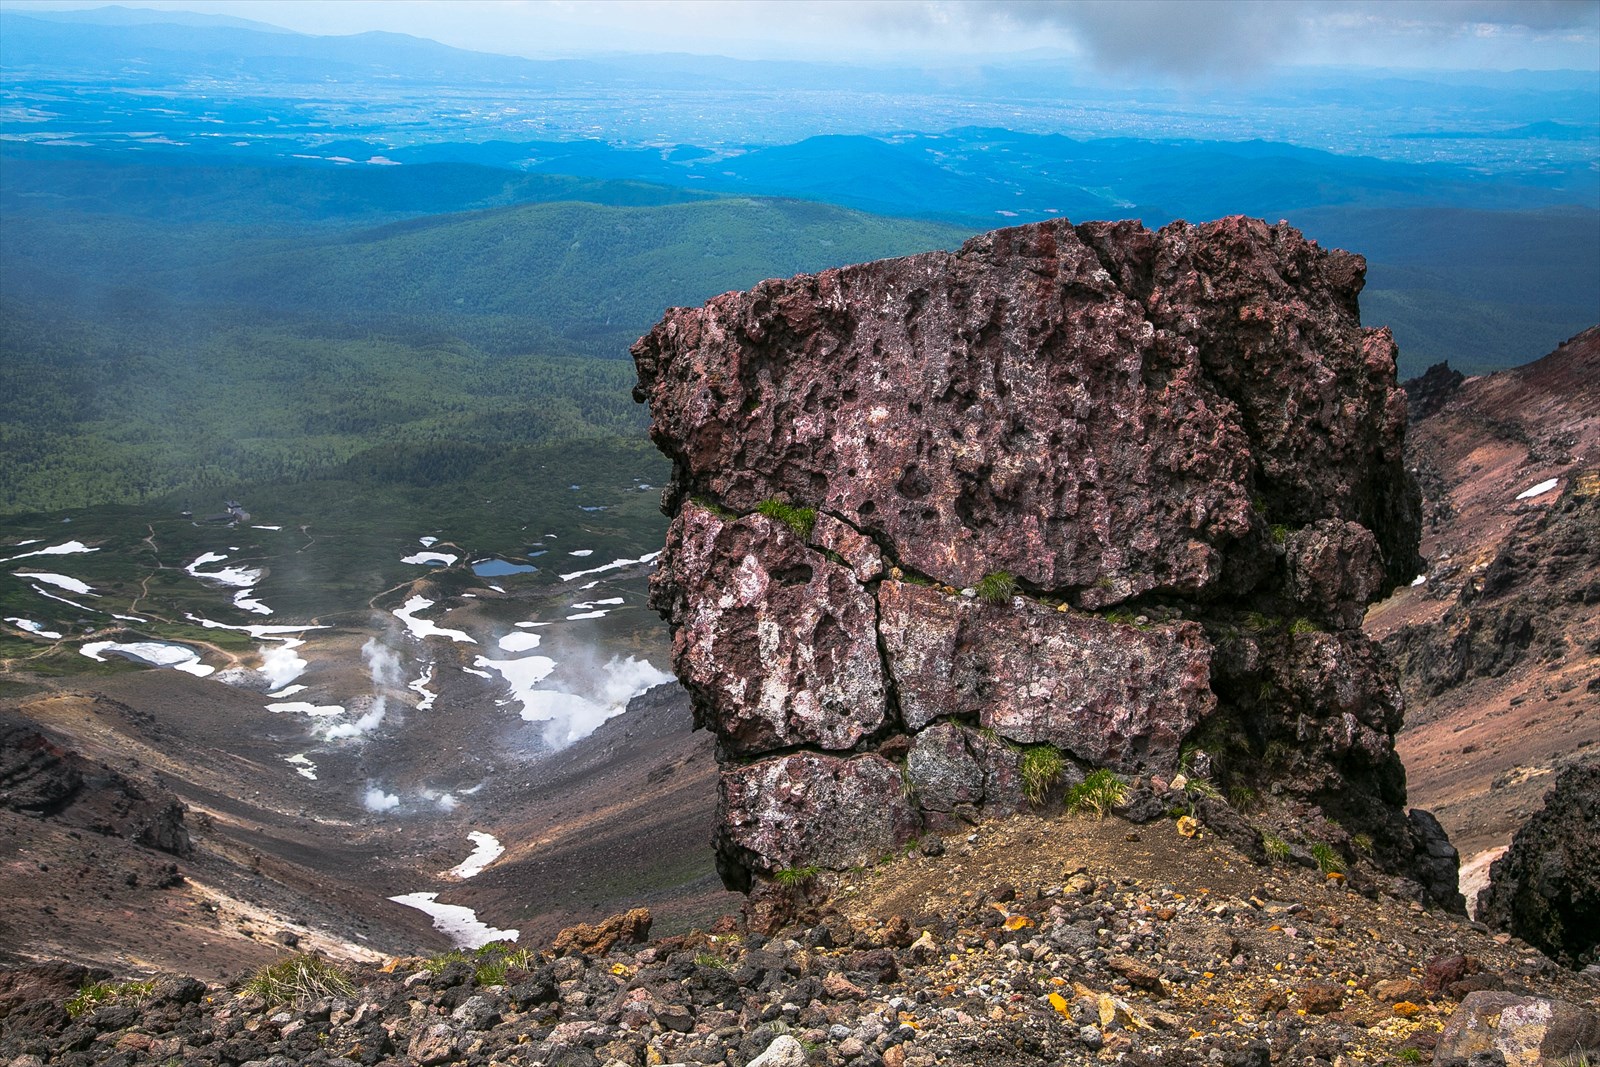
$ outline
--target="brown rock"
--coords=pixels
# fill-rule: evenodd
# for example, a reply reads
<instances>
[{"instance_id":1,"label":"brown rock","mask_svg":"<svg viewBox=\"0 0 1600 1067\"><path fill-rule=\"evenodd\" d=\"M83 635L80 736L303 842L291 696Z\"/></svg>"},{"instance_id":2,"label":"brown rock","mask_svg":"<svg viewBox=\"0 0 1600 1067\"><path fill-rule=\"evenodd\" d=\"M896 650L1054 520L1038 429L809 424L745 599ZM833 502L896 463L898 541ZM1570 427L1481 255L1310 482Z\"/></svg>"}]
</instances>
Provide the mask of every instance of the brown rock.
<instances>
[{"instance_id":1,"label":"brown rock","mask_svg":"<svg viewBox=\"0 0 1600 1067\"><path fill-rule=\"evenodd\" d=\"M780 870L819 865L840 869L875 861L913 834L921 821L906 795L900 769L874 754L847 758L809 753L796 753L722 771L719 789L719 824L716 840L718 867L728 885L748 889L751 872L770 875Z\"/></svg>"},{"instance_id":2,"label":"brown rock","mask_svg":"<svg viewBox=\"0 0 1600 1067\"><path fill-rule=\"evenodd\" d=\"M1175 767L1181 740L1216 706L1210 686L1210 646L1195 622L1142 628L1074 614L1064 614L1027 602L996 606L901 582L884 581L878 592L884 646L906 726L919 729L940 715L976 714L984 726L1022 744L1047 742L1092 763L1132 772L1147 766Z\"/></svg>"},{"instance_id":3,"label":"brown rock","mask_svg":"<svg viewBox=\"0 0 1600 1067\"><path fill-rule=\"evenodd\" d=\"M1464 1067L1475 1053L1499 1051L1508 1067L1536 1067L1580 1051L1600 1046L1600 1012L1552 998L1519 996L1497 992L1473 992L1466 997L1448 1021L1436 1045L1434 1063L1439 1067Z\"/></svg>"},{"instance_id":4,"label":"brown rock","mask_svg":"<svg viewBox=\"0 0 1600 1067\"><path fill-rule=\"evenodd\" d=\"M1424 997L1423 988L1414 980L1407 978L1381 980L1374 984L1371 990L1371 994L1374 1000L1392 1004L1404 1001L1418 1001Z\"/></svg>"},{"instance_id":5,"label":"brown rock","mask_svg":"<svg viewBox=\"0 0 1600 1067\"><path fill-rule=\"evenodd\" d=\"M1256 787L1279 783L1375 841L1378 863L1409 872L1417 849L1404 829L1404 773L1392 750L1401 707L1393 675L1356 626L1366 603L1417 572L1418 499L1402 463L1405 397L1394 385L1394 344L1386 331L1361 328L1356 303L1366 266L1359 256L1322 250L1287 226L1234 217L1202 226L1048 222L980 235L961 249L827 271L720 296L698 309L674 309L632 348L655 442L675 465L663 504L673 518L651 599L674 628L674 668L694 698L697 722L718 732L724 769L718 867L732 887L789 866L849 866L895 845L920 826L917 808L898 793L897 767L859 752L899 753L895 735L911 735L906 771L924 811L968 817L1021 804L1012 744L1052 744L1083 764L1170 775L1180 750L1215 715L1237 720L1209 731L1293 754L1260 775L1234 752L1231 771ZM755 511L768 499L816 513L807 537ZM995 604L957 591L1005 571L1020 594ZM1089 615L1140 598L1115 618ZM992 737L950 724L978 721Z\"/></svg>"},{"instance_id":6,"label":"brown rock","mask_svg":"<svg viewBox=\"0 0 1600 1067\"><path fill-rule=\"evenodd\" d=\"M808 742L826 749L848 749L883 722L885 698L873 600L846 570L805 545L784 523L758 514L731 521L694 504L684 507L671 527L659 570L652 582L652 603L666 612L674 628L673 660L677 674L695 697L697 723L714 728L729 750L748 755Z\"/></svg>"},{"instance_id":7,"label":"brown rock","mask_svg":"<svg viewBox=\"0 0 1600 1067\"><path fill-rule=\"evenodd\" d=\"M1143 962L1124 955L1115 955L1107 958L1106 963L1109 968L1129 982L1132 987L1158 993L1164 993L1165 989L1159 969Z\"/></svg>"},{"instance_id":8,"label":"brown rock","mask_svg":"<svg viewBox=\"0 0 1600 1067\"><path fill-rule=\"evenodd\" d=\"M558 956L579 953L591 956L602 956L617 944L636 944L644 942L648 937L653 918L647 908L635 908L624 913L612 916L595 925L581 923L560 931L552 944L552 952Z\"/></svg>"},{"instance_id":9,"label":"brown rock","mask_svg":"<svg viewBox=\"0 0 1600 1067\"><path fill-rule=\"evenodd\" d=\"M1309 1014L1322 1015L1337 1011L1343 1006L1346 991L1342 986L1325 982L1305 982L1295 987L1296 999L1299 1007L1303 1009Z\"/></svg>"}]
</instances>

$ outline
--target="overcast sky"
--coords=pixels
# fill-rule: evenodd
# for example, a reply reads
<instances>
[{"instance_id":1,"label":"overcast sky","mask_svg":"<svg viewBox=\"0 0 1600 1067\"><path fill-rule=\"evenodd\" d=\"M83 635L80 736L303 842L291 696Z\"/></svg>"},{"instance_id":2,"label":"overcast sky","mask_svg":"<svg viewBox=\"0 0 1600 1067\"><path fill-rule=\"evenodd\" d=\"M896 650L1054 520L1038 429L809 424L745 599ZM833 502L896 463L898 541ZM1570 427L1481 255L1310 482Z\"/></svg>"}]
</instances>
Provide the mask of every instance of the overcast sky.
<instances>
[{"instance_id":1,"label":"overcast sky","mask_svg":"<svg viewBox=\"0 0 1600 1067\"><path fill-rule=\"evenodd\" d=\"M862 61L967 62L1037 52L1069 57L1106 73L1191 81L1234 79L1287 66L1344 65L1448 69L1600 69L1600 0L1079 0L141 0L127 0L124 6L225 13L312 34L344 34L383 29L426 37L463 48L538 57L588 52L677 51L760 59L789 58ZM3 9L95 7L80 0L0 0Z\"/></svg>"}]
</instances>

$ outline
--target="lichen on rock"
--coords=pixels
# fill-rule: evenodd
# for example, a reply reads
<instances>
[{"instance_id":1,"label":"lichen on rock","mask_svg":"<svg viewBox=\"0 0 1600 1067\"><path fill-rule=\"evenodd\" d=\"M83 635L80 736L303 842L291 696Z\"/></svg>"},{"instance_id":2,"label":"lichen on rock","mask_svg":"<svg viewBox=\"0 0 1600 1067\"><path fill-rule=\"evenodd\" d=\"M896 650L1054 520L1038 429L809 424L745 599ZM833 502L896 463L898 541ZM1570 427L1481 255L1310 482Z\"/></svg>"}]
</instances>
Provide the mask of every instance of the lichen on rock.
<instances>
[{"instance_id":1,"label":"lichen on rock","mask_svg":"<svg viewBox=\"0 0 1600 1067\"><path fill-rule=\"evenodd\" d=\"M1016 747L1049 744L1083 768L1172 776L1185 746L1203 742L1219 779L1275 788L1373 838L1378 862L1406 872L1417 846L1404 815L1404 777L1392 745L1401 705L1391 668L1358 628L1365 606L1417 572L1418 498L1401 462L1406 413L1389 332L1360 327L1361 256L1322 249L1288 226L1232 217L1202 226L1048 222L985 233L960 248L764 283L667 316L632 348L655 442L675 463L664 506L673 519L651 599L674 628L674 668L695 699L699 724L717 731L724 768L719 854L730 885L803 863L829 866L977 804L997 811L1018 804ZM816 522L803 530L767 516L807 508ZM837 808L859 813L844 846Z\"/></svg>"}]
</instances>

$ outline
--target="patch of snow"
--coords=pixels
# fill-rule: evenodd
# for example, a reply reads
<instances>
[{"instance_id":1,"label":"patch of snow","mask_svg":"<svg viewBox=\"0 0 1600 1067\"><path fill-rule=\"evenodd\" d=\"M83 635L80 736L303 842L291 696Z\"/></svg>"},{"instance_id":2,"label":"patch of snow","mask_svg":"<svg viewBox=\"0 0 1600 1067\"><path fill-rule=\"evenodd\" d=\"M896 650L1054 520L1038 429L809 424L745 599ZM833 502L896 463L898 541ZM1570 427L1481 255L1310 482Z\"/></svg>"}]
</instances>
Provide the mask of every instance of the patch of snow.
<instances>
[{"instance_id":1,"label":"patch of snow","mask_svg":"<svg viewBox=\"0 0 1600 1067\"><path fill-rule=\"evenodd\" d=\"M64 590L82 595L99 596L100 594L94 593L91 586L79 580L63 575L53 573L24 571L13 573L16 577L35 580Z\"/></svg>"},{"instance_id":2,"label":"patch of snow","mask_svg":"<svg viewBox=\"0 0 1600 1067\"><path fill-rule=\"evenodd\" d=\"M56 601L67 604L80 610L87 612L97 612L98 610L50 592L39 586L35 585L30 587L34 593Z\"/></svg>"},{"instance_id":3,"label":"patch of snow","mask_svg":"<svg viewBox=\"0 0 1600 1067\"><path fill-rule=\"evenodd\" d=\"M280 690L268 693L269 698L276 699L284 699L306 690L310 687L301 683L287 686Z\"/></svg>"},{"instance_id":4,"label":"patch of snow","mask_svg":"<svg viewBox=\"0 0 1600 1067\"><path fill-rule=\"evenodd\" d=\"M1424 585L1427 580L1426 574L1420 574L1413 579L1413 581L1409 584L1413 587Z\"/></svg>"},{"instance_id":5,"label":"patch of snow","mask_svg":"<svg viewBox=\"0 0 1600 1067\"><path fill-rule=\"evenodd\" d=\"M233 602L234 606L248 612L263 615L270 615L274 612L259 600L251 598L252 589L244 589L235 595Z\"/></svg>"},{"instance_id":6,"label":"patch of snow","mask_svg":"<svg viewBox=\"0 0 1600 1067\"><path fill-rule=\"evenodd\" d=\"M426 687L432 679L434 670L433 664L428 664L420 677L408 683L408 688L420 694L422 698L416 706L416 710L422 711L431 709L438 696Z\"/></svg>"},{"instance_id":7,"label":"patch of snow","mask_svg":"<svg viewBox=\"0 0 1600 1067\"><path fill-rule=\"evenodd\" d=\"M541 642L540 634L520 632L514 632L506 635L498 641L498 645L503 651L516 652L528 651L538 647Z\"/></svg>"},{"instance_id":8,"label":"patch of snow","mask_svg":"<svg viewBox=\"0 0 1600 1067\"><path fill-rule=\"evenodd\" d=\"M283 528L278 525L256 525L251 528L272 531L279 531Z\"/></svg>"},{"instance_id":9,"label":"patch of snow","mask_svg":"<svg viewBox=\"0 0 1600 1067\"><path fill-rule=\"evenodd\" d=\"M12 623L21 629L41 637L52 639L60 639L63 635L58 632L46 630L42 623L18 617L8 617L5 621Z\"/></svg>"},{"instance_id":10,"label":"patch of snow","mask_svg":"<svg viewBox=\"0 0 1600 1067\"><path fill-rule=\"evenodd\" d=\"M1555 488L1559 482L1559 478L1552 478L1537 483L1516 496L1516 500L1530 499L1544 494Z\"/></svg>"},{"instance_id":11,"label":"patch of snow","mask_svg":"<svg viewBox=\"0 0 1600 1067\"><path fill-rule=\"evenodd\" d=\"M89 548L80 541L74 540L57 545L14 556L4 560L0 560L0 563L7 563L26 558L45 555L61 555L85 553L99 551L99 548ZM23 544L38 543L35 541L30 541Z\"/></svg>"},{"instance_id":12,"label":"patch of snow","mask_svg":"<svg viewBox=\"0 0 1600 1067\"><path fill-rule=\"evenodd\" d=\"M474 949L495 941L516 941L520 933L517 929L504 930L491 927L477 920L475 910L462 906L437 903L438 893L418 892L389 898L393 902L422 911L431 917L434 927L449 937L457 948Z\"/></svg>"},{"instance_id":13,"label":"patch of snow","mask_svg":"<svg viewBox=\"0 0 1600 1067\"><path fill-rule=\"evenodd\" d=\"M113 618L124 621L129 621L137 623L147 623L150 621L145 618L111 613Z\"/></svg>"},{"instance_id":14,"label":"patch of snow","mask_svg":"<svg viewBox=\"0 0 1600 1067\"><path fill-rule=\"evenodd\" d=\"M447 874L463 879L471 878L480 873L495 860L505 853L505 849L493 835L479 831L471 831L467 836L476 848L464 861L449 870Z\"/></svg>"},{"instance_id":15,"label":"patch of snow","mask_svg":"<svg viewBox=\"0 0 1600 1067\"><path fill-rule=\"evenodd\" d=\"M311 781L317 781L316 766L305 754L301 753L285 758L285 762L295 766L297 774Z\"/></svg>"},{"instance_id":16,"label":"patch of snow","mask_svg":"<svg viewBox=\"0 0 1600 1067\"><path fill-rule=\"evenodd\" d=\"M459 557L449 553L423 551L404 557L399 561L405 564L436 566L452 566L458 561Z\"/></svg>"},{"instance_id":17,"label":"patch of snow","mask_svg":"<svg viewBox=\"0 0 1600 1067\"><path fill-rule=\"evenodd\" d=\"M26 539L28 540L19 541L8 547L14 548L18 548L40 543L40 539Z\"/></svg>"},{"instance_id":18,"label":"patch of snow","mask_svg":"<svg viewBox=\"0 0 1600 1067\"><path fill-rule=\"evenodd\" d=\"M80 653L97 662L105 662L103 654L107 652L115 653L159 667L168 667L189 673L197 677L207 677L216 669L202 662L198 653L186 646L153 642L131 642L125 643L102 641L86 644L79 649Z\"/></svg>"},{"instance_id":19,"label":"patch of snow","mask_svg":"<svg viewBox=\"0 0 1600 1067\"><path fill-rule=\"evenodd\" d=\"M346 710L342 705L314 705L308 702L277 702L266 705L266 709L276 714L287 713L302 713L316 718L336 716L344 714Z\"/></svg>"},{"instance_id":20,"label":"patch of snow","mask_svg":"<svg viewBox=\"0 0 1600 1067\"><path fill-rule=\"evenodd\" d=\"M462 671L468 674L487 679L492 679L492 674L486 671L463 667Z\"/></svg>"},{"instance_id":21,"label":"patch of snow","mask_svg":"<svg viewBox=\"0 0 1600 1067\"><path fill-rule=\"evenodd\" d=\"M592 555L594 550L590 549L571 550L568 554L574 557L585 558Z\"/></svg>"},{"instance_id":22,"label":"patch of snow","mask_svg":"<svg viewBox=\"0 0 1600 1067\"><path fill-rule=\"evenodd\" d=\"M586 693L545 690L530 691L522 695L524 708L520 716L526 721L547 723L544 733L546 742L558 750L589 735L603 722L623 711L631 699L656 685L672 680L673 676L660 670L647 661L630 657L612 657L601 670L584 679Z\"/></svg>"},{"instance_id":23,"label":"patch of snow","mask_svg":"<svg viewBox=\"0 0 1600 1067\"><path fill-rule=\"evenodd\" d=\"M220 623L186 612L185 619L209 629L224 629L247 633L258 639L269 638L279 635L331 628L328 624L315 624L237 625Z\"/></svg>"},{"instance_id":24,"label":"patch of snow","mask_svg":"<svg viewBox=\"0 0 1600 1067\"><path fill-rule=\"evenodd\" d=\"M556 661L548 657L535 655L516 659L492 660L480 655L474 659L474 666L497 671L512 689L514 697L527 709L535 687L555 669Z\"/></svg>"},{"instance_id":25,"label":"patch of snow","mask_svg":"<svg viewBox=\"0 0 1600 1067\"><path fill-rule=\"evenodd\" d=\"M264 572L258 569L236 566L213 571L203 571L199 569L209 563L220 562L227 559L226 555L207 551L184 568L193 577L223 585L247 590L260 582Z\"/></svg>"},{"instance_id":26,"label":"patch of snow","mask_svg":"<svg viewBox=\"0 0 1600 1067\"><path fill-rule=\"evenodd\" d=\"M391 613L403 621L414 636L420 639L430 636L441 636L457 642L476 644L476 640L462 631L442 628L428 620L416 618L416 613L431 607L435 602L419 595L409 597L402 609L396 609Z\"/></svg>"},{"instance_id":27,"label":"patch of snow","mask_svg":"<svg viewBox=\"0 0 1600 1067\"><path fill-rule=\"evenodd\" d=\"M662 552L658 550L647 554L637 559L620 559L597 568L559 575L562 581L570 581L577 578L623 568L629 566L653 562Z\"/></svg>"},{"instance_id":28,"label":"patch of snow","mask_svg":"<svg viewBox=\"0 0 1600 1067\"><path fill-rule=\"evenodd\" d=\"M438 537L429 536L425 536L418 539L419 543L425 547L430 547L439 541Z\"/></svg>"},{"instance_id":29,"label":"patch of snow","mask_svg":"<svg viewBox=\"0 0 1600 1067\"><path fill-rule=\"evenodd\" d=\"M624 599L620 597L609 598L571 604L574 609L582 610L586 610L598 607L618 606L624 604Z\"/></svg>"},{"instance_id":30,"label":"patch of snow","mask_svg":"<svg viewBox=\"0 0 1600 1067\"><path fill-rule=\"evenodd\" d=\"M597 619L605 617L609 612L605 610L597 610L593 611L583 612L572 614L566 616L566 621L573 621Z\"/></svg>"}]
</instances>

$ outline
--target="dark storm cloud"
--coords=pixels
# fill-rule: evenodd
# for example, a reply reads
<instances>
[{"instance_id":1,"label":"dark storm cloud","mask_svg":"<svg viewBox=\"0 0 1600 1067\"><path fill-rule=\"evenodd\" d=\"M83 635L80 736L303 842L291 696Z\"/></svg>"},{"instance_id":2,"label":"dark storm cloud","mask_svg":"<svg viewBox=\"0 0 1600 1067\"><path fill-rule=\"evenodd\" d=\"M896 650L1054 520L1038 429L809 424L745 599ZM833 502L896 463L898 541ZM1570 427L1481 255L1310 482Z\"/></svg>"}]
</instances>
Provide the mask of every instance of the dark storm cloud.
<instances>
[{"instance_id":1,"label":"dark storm cloud","mask_svg":"<svg viewBox=\"0 0 1600 1067\"><path fill-rule=\"evenodd\" d=\"M1294 62L1313 51L1324 61L1361 56L1376 38L1420 48L1473 37L1563 35L1592 39L1600 25L1600 3L1588 0L1309 0L1300 3L1260 0L960 0L961 14L975 24L998 22L1062 34L1076 43L1087 59L1103 69L1183 78L1248 75L1257 70Z\"/></svg>"}]
</instances>

